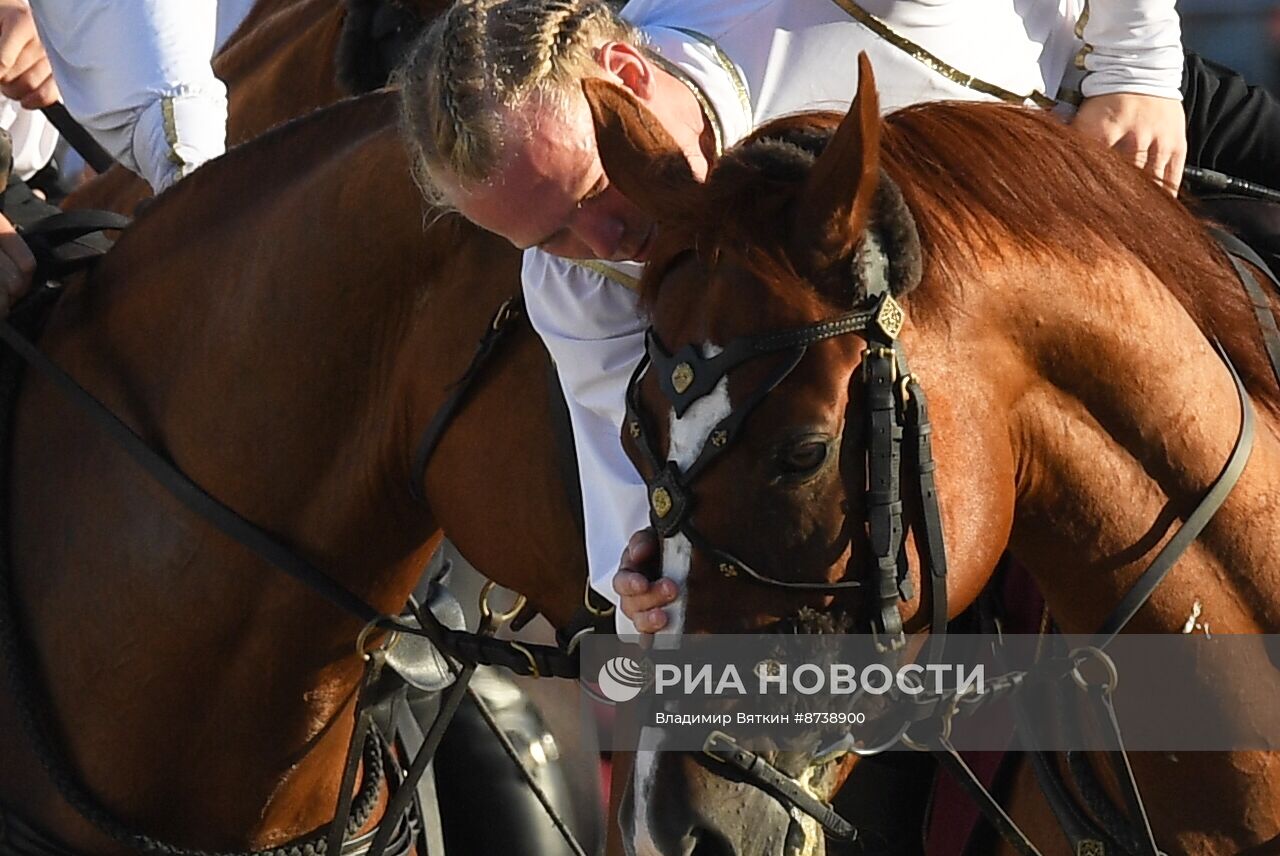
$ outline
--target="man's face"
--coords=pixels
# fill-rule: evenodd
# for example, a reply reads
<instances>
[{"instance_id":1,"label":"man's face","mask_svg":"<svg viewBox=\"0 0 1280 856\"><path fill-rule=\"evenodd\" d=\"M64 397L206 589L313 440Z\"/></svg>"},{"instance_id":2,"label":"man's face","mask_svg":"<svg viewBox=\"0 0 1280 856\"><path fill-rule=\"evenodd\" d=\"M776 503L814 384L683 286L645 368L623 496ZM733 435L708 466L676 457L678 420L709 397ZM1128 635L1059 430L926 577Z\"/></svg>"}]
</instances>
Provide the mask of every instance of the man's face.
<instances>
[{"instance_id":1,"label":"man's face","mask_svg":"<svg viewBox=\"0 0 1280 856\"><path fill-rule=\"evenodd\" d=\"M488 181L462 185L447 178L438 178L441 188L463 216L480 226L503 237L519 248L537 247L556 256L596 259L645 261L654 231L654 222L609 184L598 155L594 129L585 98L575 97L568 108L558 110L536 98L514 111L512 127L528 129L526 133L513 133L506 146L504 163Z\"/></svg>"}]
</instances>

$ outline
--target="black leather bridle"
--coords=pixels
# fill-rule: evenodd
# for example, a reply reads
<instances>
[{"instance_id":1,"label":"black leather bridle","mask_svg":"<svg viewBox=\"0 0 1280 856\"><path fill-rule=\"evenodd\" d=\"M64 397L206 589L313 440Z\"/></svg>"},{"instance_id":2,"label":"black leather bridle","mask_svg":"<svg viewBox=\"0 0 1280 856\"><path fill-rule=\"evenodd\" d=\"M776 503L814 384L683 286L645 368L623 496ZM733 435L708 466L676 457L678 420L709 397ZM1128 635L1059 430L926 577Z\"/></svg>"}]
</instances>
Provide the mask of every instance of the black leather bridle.
<instances>
[{"instance_id":1,"label":"black leather bridle","mask_svg":"<svg viewBox=\"0 0 1280 856\"><path fill-rule=\"evenodd\" d=\"M898 603L911 598L903 535L901 490L904 434L915 444L915 468L922 508L918 546L927 566L932 599L930 644L923 661L941 656L947 625L946 563L925 399L896 340L906 315L883 281L862 282L864 297L853 311L805 326L734 339L709 358L691 343L671 354L651 328L646 337L646 354L632 376L626 395L626 430L640 455L639 467L648 489L651 523L663 538L683 534L693 547L715 560L721 574L780 589L834 594L875 584L878 609L869 622L878 652L898 651L906 645ZM703 536L693 523L693 483L732 444L749 414L800 365L810 344L855 332L867 341L861 360L850 376L845 431L853 424L859 399L866 408L866 486L846 484L846 492L865 490L869 554L866 573L860 575L851 554L845 577L835 582L788 580L759 570ZM896 737L914 748L932 752L971 797L1001 836L1020 854L1040 856L1036 848L949 742L952 717L971 714L993 698L1013 696L1025 685L1072 674L1120 745L1124 746L1110 700L1115 681L1090 682L1080 677L1080 665L1093 658L1115 669L1104 650L1148 600L1176 562L1212 518L1240 478L1252 447L1255 421L1248 394L1223 348L1214 342L1235 384L1241 408L1241 429L1228 460L1195 509L1108 616L1089 647L1043 663L1037 671L1003 674L992 681L995 691L975 698L954 693L912 695L906 723ZM678 418L737 367L755 357L779 353L788 355L754 392L710 430L695 461L683 472L676 462L662 459L640 405L639 387L650 370ZM722 732L712 733L703 753L732 769L791 810L809 814L831 835L851 839L857 832L827 804L804 792L800 785ZM1266 299L1242 260L1255 264L1280 288L1260 259L1233 237L1216 233L1258 313L1273 371L1280 383L1280 339ZM1133 832L1131 854L1161 856L1124 750L1110 754ZM1052 808L1065 829L1074 829L1070 800L1038 754L1035 770ZM907 740L908 728L931 720L937 731L922 740Z\"/></svg>"},{"instance_id":2,"label":"black leather bridle","mask_svg":"<svg viewBox=\"0 0 1280 856\"><path fill-rule=\"evenodd\" d=\"M693 547L711 558L723 576L783 590L835 595L854 589L874 589L875 607L868 622L878 653L903 652L906 641L898 602L913 598L904 539L902 490L905 440L913 444L914 469L905 475L916 480L922 507L919 544L931 597L930 639L924 662L940 656L945 642L948 615L946 582L947 566L935 480L926 400L897 340L907 313L892 295L886 278L858 278L864 296L851 311L804 326L737 338L709 357L691 343L672 354L651 327L646 336L646 353L632 375L626 394L626 430L639 454L638 466L648 491L651 524L663 538L684 535ZM747 418L799 365L812 344L858 333L867 343L848 381L845 431L855 424L862 406L865 431L866 484L844 484L848 495L861 490L865 496L868 553L862 572L852 546L844 577L834 582L793 580L760 569L705 537L695 525L693 483L733 444ZM650 370L678 418L696 401L711 392L731 371L754 358L775 354L785 356L748 398L710 429L694 462L686 469L660 455L640 402L640 386ZM808 794L798 783L718 730L709 737L703 752L774 797L789 810L810 815L833 837L853 839L857 830L826 803ZM881 253L879 240L867 240L862 251ZM884 258L870 269L889 270Z\"/></svg>"},{"instance_id":3,"label":"black leather bridle","mask_svg":"<svg viewBox=\"0 0 1280 856\"><path fill-rule=\"evenodd\" d=\"M879 608L870 620L878 651L897 651L906 644L898 602L913 597L903 543L902 444L908 434L915 442L915 472L924 508L922 549L928 565L932 600L932 630L941 638L947 618L946 564L933 470L929 425L923 392L908 370L906 358L896 340L905 320L905 311L881 282L850 312L801 327L736 338L710 358L690 343L672 355L651 328L646 337L646 354L634 372L626 394L626 429L640 455L640 467L648 492L651 523L662 537L685 535L694 548L710 556L724 577L742 576L755 583L787 590L831 594L874 586ZM748 416L796 369L812 344L856 332L867 341L861 360L850 376L846 431L856 417L859 401L865 406L867 486L847 485L847 489L865 491L869 550L867 574L859 573L852 552L845 576L836 582L791 580L761 570L705 537L694 524L693 483L733 444ZM678 418L733 370L754 357L783 353L785 357L748 398L710 430L696 459L686 470L659 454L639 401L639 388L650 370Z\"/></svg>"}]
</instances>

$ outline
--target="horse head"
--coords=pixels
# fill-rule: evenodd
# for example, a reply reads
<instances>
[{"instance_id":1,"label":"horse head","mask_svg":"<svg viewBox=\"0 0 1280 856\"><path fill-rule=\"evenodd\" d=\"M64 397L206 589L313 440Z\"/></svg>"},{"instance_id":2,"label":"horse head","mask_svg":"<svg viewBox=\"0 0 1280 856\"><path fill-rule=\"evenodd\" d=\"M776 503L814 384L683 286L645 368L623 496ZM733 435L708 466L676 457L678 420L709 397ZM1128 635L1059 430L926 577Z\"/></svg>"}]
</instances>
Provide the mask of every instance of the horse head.
<instances>
[{"instance_id":1,"label":"horse head","mask_svg":"<svg viewBox=\"0 0 1280 856\"><path fill-rule=\"evenodd\" d=\"M695 181L678 149L641 106L607 83L587 81L604 166L613 182L662 226L642 285L652 321L647 354L630 387L623 441L649 487L650 519L663 537L663 574L679 581L685 597L674 606L670 633L823 632L867 633L884 652L906 647L906 634L947 620L947 583L920 570L930 566L920 527L924 511L938 508L914 483L903 483L900 496L885 465L888 438L903 427L893 420L913 394L924 400L904 357L920 334L905 311L923 278L921 246L909 205L881 163L881 123L872 71L864 55L858 95L847 114L809 114L768 124L722 157L703 184ZM705 758L641 754L637 759L632 803L623 814L625 835L643 852L777 853L820 849L821 836L809 820L745 782L728 782ZM828 799L852 767L838 757L790 753L769 758L819 799ZM964 513L969 531L1007 527L1008 495L991 492ZM950 587L966 603L977 591L976 574ZM989 547L975 556L988 574L999 553ZM980 479L949 486L982 492ZM968 443L983 443L991 436L969 431ZM921 355L928 365L938 352L930 346Z\"/></svg>"}]
</instances>

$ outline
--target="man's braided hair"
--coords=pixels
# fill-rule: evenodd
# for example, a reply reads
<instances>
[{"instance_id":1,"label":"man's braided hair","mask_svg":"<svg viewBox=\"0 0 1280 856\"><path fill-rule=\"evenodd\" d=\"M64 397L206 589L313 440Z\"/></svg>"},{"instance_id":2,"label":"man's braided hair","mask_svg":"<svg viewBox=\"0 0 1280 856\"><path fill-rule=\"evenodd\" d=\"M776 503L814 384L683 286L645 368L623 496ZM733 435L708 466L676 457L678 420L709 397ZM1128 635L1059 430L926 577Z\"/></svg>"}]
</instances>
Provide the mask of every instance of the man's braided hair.
<instances>
[{"instance_id":1,"label":"man's braided hair","mask_svg":"<svg viewBox=\"0 0 1280 856\"><path fill-rule=\"evenodd\" d=\"M445 203L432 181L431 174L447 174L465 183L486 180L500 164L503 140L519 130L510 123L510 111L535 96L561 108L567 105L583 78L599 73L594 51L607 41L623 41L639 46L644 40L638 30L620 19L611 5L603 0L459 0L433 24L412 49L394 79L400 85L402 124L414 163L414 177L432 203Z\"/></svg>"}]
</instances>

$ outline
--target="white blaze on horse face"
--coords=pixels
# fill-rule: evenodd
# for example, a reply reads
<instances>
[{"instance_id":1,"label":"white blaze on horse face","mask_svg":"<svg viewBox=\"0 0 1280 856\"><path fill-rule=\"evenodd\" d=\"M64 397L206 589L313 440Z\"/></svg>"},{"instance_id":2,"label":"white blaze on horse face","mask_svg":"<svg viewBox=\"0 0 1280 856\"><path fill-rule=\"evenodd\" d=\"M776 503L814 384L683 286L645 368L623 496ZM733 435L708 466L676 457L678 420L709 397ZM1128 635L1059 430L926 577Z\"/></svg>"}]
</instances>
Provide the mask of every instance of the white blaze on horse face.
<instances>
[{"instance_id":1,"label":"white blaze on horse face","mask_svg":"<svg viewBox=\"0 0 1280 856\"><path fill-rule=\"evenodd\" d=\"M667 458L677 464L684 472L697 458L715 426L732 412L727 377L722 377L713 390L693 403L681 418L676 417L673 409L670 414L669 444ZM635 852L641 856L663 856L648 826L660 756L655 750L661 734L659 729L643 728L633 770L633 798L635 802ZM677 535L663 540L662 561L662 574L675 582L680 593L676 601L667 608L669 619L667 626L656 635L655 646L674 645L683 631L688 578L691 566L692 546L685 535ZM705 343L702 350L705 357L710 358L724 350L712 343Z\"/></svg>"},{"instance_id":2,"label":"white blaze on horse face","mask_svg":"<svg viewBox=\"0 0 1280 856\"><path fill-rule=\"evenodd\" d=\"M657 750L661 740L661 728L645 727L641 731L633 768L633 796L635 803L634 819L635 829L634 850L627 848L628 852L633 852L638 856L665 856L654 838L649 825L649 814L652 804L652 796L655 789L658 764L660 756Z\"/></svg>"},{"instance_id":3,"label":"white blaze on horse face","mask_svg":"<svg viewBox=\"0 0 1280 856\"><path fill-rule=\"evenodd\" d=\"M698 458L716 425L732 412L727 377L721 377L715 387L703 397L693 402L682 417L677 418L673 409L670 414L668 460L675 462L682 472L686 471ZM664 576L674 581L680 593L677 601L668 607L669 623L660 633L677 636L682 633L687 599L687 581L690 571L693 547L684 535L677 535L663 540L662 571ZM709 342L704 344L702 350L704 357L712 358L724 349Z\"/></svg>"},{"instance_id":4,"label":"white blaze on horse face","mask_svg":"<svg viewBox=\"0 0 1280 856\"><path fill-rule=\"evenodd\" d=\"M824 844L824 833L821 827L813 817L793 807L790 811L792 818L800 824L805 834L805 842L798 856L817 856L825 851ZM804 770L798 780L802 788L817 800L822 801L825 797L817 792L813 783L813 779L818 768L810 766Z\"/></svg>"}]
</instances>

